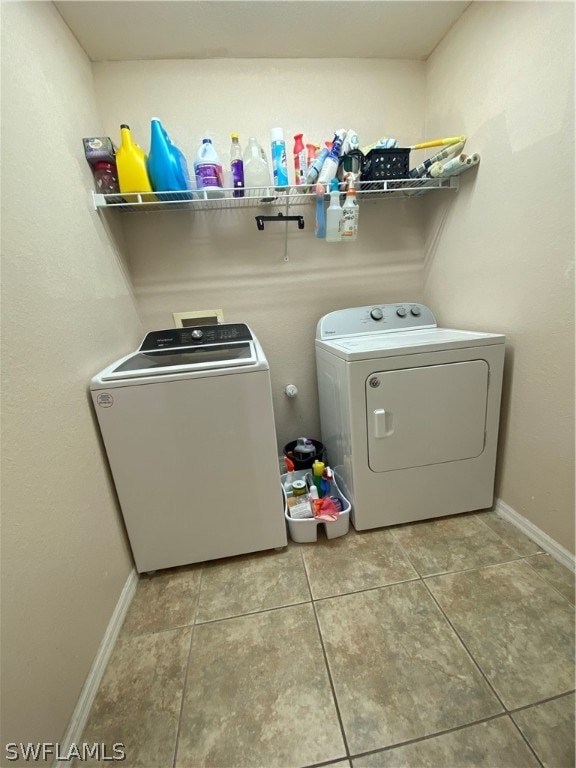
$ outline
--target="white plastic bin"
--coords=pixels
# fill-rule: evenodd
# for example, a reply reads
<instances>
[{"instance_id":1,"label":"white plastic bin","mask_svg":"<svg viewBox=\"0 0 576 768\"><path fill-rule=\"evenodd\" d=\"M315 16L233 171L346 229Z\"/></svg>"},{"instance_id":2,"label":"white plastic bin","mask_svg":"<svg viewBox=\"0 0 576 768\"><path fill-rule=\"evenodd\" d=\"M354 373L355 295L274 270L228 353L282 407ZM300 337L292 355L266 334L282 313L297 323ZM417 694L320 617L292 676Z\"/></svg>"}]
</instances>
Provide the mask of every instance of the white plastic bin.
<instances>
[{"instance_id":1,"label":"white plastic bin","mask_svg":"<svg viewBox=\"0 0 576 768\"><path fill-rule=\"evenodd\" d=\"M349 529L349 518L351 507L350 503L343 495L338 487L335 476L332 482L331 496L335 496L341 500L343 508L336 520L332 521L320 521L314 518L294 519L290 516L284 485L287 479L287 473L281 476L282 491L284 502L284 512L288 527L290 536L293 541L300 543L309 543L317 541L317 525L324 525L327 538L332 539L345 535ZM306 475L310 474L310 470L301 470L291 473L293 480L304 479Z\"/></svg>"}]
</instances>

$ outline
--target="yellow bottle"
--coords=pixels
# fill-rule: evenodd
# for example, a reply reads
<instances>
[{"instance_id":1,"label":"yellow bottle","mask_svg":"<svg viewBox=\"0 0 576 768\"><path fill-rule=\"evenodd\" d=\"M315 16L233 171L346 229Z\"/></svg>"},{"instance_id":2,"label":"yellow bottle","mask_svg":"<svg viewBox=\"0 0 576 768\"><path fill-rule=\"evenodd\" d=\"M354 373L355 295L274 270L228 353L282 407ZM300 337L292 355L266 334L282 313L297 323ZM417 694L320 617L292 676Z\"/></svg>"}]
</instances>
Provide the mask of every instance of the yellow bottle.
<instances>
[{"instance_id":1,"label":"yellow bottle","mask_svg":"<svg viewBox=\"0 0 576 768\"><path fill-rule=\"evenodd\" d=\"M318 460L315 460L312 467L313 475L313 482L318 492L321 496L321 485L323 474L325 467L325 463Z\"/></svg>"},{"instance_id":2,"label":"yellow bottle","mask_svg":"<svg viewBox=\"0 0 576 768\"><path fill-rule=\"evenodd\" d=\"M129 125L121 124L121 145L116 153L116 162L120 189L120 193L137 192L152 192L152 187L149 178L146 165L146 154L132 139ZM152 195L146 195L142 201L149 201L157 199Z\"/></svg>"}]
</instances>

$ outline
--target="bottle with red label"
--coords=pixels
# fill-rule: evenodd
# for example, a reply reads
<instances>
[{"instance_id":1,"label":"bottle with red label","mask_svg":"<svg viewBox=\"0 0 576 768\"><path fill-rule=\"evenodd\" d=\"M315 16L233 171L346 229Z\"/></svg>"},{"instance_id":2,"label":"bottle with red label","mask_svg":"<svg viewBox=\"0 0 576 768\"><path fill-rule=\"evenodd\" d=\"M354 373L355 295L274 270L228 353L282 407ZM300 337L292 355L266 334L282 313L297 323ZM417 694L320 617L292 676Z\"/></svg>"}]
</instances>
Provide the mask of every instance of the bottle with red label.
<instances>
[{"instance_id":1,"label":"bottle with red label","mask_svg":"<svg viewBox=\"0 0 576 768\"><path fill-rule=\"evenodd\" d=\"M307 170L306 153L306 149L303 140L303 134L298 134L294 136L295 143L293 151L295 175L295 183L298 185L304 184Z\"/></svg>"}]
</instances>

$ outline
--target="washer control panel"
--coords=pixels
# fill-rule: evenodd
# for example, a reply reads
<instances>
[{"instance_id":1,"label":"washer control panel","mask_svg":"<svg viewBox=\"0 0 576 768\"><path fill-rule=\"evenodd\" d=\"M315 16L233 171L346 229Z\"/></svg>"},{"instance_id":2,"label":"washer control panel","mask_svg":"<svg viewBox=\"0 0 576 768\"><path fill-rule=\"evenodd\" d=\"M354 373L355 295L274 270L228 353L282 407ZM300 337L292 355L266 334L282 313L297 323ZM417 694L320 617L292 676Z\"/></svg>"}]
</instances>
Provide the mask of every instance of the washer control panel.
<instances>
[{"instance_id":1,"label":"washer control panel","mask_svg":"<svg viewBox=\"0 0 576 768\"><path fill-rule=\"evenodd\" d=\"M415 303L399 303L395 304L383 304L337 310L328 314L321 318L318 324L316 339L326 339L357 335L420 329L436 327L436 321L430 309L424 305Z\"/></svg>"},{"instance_id":2,"label":"washer control panel","mask_svg":"<svg viewBox=\"0 0 576 768\"><path fill-rule=\"evenodd\" d=\"M195 346L207 344L222 344L231 342L252 341L252 335L248 327L244 324L219 324L211 325L177 328L160 331L154 331L147 334L138 351L145 351Z\"/></svg>"}]
</instances>

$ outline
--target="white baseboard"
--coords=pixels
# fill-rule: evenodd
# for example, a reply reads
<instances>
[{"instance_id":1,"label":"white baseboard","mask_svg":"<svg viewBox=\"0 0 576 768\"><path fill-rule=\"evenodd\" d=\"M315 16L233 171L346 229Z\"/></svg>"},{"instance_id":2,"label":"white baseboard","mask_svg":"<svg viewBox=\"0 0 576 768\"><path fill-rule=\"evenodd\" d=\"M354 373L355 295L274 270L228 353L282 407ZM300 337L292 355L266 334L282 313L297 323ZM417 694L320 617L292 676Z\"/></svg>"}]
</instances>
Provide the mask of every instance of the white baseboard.
<instances>
[{"instance_id":1,"label":"white baseboard","mask_svg":"<svg viewBox=\"0 0 576 768\"><path fill-rule=\"evenodd\" d=\"M514 525L539 546L563 565L573 572L576 572L576 557L539 528L500 499L496 499L495 510L498 515Z\"/></svg>"},{"instance_id":2,"label":"white baseboard","mask_svg":"<svg viewBox=\"0 0 576 768\"><path fill-rule=\"evenodd\" d=\"M108 625L78 700L67 730L59 746L60 755L67 755L70 750L70 745L80 743L91 708L121 627L135 592L139 576L134 568L128 577ZM52 768L70 768L70 761L57 760Z\"/></svg>"}]
</instances>

